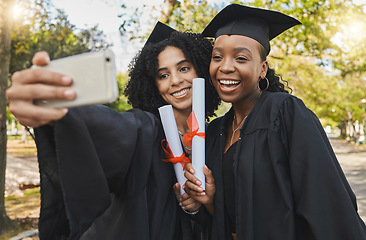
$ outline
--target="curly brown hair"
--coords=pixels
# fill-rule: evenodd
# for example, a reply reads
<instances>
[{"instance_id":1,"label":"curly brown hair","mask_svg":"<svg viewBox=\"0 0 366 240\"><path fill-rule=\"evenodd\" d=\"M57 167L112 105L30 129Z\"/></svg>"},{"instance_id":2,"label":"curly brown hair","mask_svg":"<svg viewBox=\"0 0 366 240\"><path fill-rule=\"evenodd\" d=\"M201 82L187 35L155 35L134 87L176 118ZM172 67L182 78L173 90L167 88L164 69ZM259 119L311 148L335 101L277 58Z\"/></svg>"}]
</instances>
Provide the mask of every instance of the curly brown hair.
<instances>
[{"instance_id":1,"label":"curly brown hair","mask_svg":"<svg viewBox=\"0 0 366 240\"><path fill-rule=\"evenodd\" d=\"M206 118L216 115L214 113L221 101L214 87L212 86L209 73L209 67L213 45L211 41L204 38L200 33L182 32L177 32L172 33L169 39L153 44L146 44L130 63L129 68L129 81L125 89L124 93L127 97L129 102L134 108L138 108L152 113L158 116L158 108L167 104L160 94L155 82L158 68L158 55L168 46L172 46L181 49L187 60L193 64L193 65L199 78L204 78L206 82L205 87Z\"/></svg>"}]
</instances>

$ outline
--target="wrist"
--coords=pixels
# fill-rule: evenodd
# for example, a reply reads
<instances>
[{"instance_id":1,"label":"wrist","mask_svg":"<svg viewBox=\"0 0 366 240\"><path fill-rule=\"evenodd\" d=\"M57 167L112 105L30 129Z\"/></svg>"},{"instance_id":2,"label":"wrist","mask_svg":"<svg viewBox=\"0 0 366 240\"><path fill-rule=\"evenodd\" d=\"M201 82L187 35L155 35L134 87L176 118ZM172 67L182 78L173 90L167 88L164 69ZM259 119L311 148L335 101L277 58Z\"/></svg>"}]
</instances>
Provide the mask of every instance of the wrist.
<instances>
[{"instance_id":1,"label":"wrist","mask_svg":"<svg viewBox=\"0 0 366 240\"><path fill-rule=\"evenodd\" d=\"M199 211L199 209L191 212L192 211L186 211L186 210L182 208L182 210L186 213L190 215L196 215Z\"/></svg>"}]
</instances>

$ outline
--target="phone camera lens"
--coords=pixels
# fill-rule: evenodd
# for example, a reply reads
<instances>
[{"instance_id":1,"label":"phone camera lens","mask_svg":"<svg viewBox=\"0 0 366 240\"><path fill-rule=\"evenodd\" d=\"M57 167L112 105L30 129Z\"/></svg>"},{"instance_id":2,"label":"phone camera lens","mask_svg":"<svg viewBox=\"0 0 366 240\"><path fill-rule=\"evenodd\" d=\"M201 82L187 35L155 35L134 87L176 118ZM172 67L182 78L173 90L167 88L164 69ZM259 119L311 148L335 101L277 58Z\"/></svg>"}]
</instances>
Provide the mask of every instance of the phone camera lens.
<instances>
[{"instance_id":1,"label":"phone camera lens","mask_svg":"<svg viewBox=\"0 0 366 240\"><path fill-rule=\"evenodd\" d=\"M107 57L106 60L108 62L110 62L110 58Z\"/></svg>"}]
</instances>

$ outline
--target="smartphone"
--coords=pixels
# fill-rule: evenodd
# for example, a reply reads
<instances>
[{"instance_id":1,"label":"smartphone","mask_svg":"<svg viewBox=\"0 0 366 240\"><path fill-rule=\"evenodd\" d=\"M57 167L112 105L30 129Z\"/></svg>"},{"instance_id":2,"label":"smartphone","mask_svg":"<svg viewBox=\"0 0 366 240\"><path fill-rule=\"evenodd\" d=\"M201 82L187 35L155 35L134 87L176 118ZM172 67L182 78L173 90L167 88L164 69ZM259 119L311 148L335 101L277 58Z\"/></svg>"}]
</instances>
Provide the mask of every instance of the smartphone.
<instances>
[{"instance_id":1,"label":"smartphone","mask_svg":"<svg viewBox=\"0 0 366 240\"><path fill-rule=\"evenodd\" d=\"M65 74L71 76L73 79L73 83L71 87L76 91L77 97L73 100L60 100L56 99L38 100L34 104L47 107L75 107L88 105L103 104L115 101L118 97L118 86L116 78L115 59L113 52L110 49L99 51L86 53L58 59L52 61L46 66L39 66L54 72Z\"/></svg>"}]
</instances>

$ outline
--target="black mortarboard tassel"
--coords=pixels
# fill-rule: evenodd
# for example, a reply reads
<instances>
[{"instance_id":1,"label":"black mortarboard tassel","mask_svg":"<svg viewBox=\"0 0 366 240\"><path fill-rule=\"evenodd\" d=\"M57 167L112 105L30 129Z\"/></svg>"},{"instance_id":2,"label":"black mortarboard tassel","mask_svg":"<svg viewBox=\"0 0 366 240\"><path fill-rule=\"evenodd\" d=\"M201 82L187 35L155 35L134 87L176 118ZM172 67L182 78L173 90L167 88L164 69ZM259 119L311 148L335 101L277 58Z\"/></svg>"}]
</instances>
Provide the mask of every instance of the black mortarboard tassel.
<instances>
[{"instance_id":1,"label":"black mortarboard tassel","mask_svg":"<svg viewBox=\"0 0 366 240\"><path fill-rule=\"evenodd\" d=\"M162 41L169 38L171 34L172 33L176 31L176 30L159 21L158 21L154 28L145 44L151 43L154 44Z\"/></svg>"},{"instance_id":2,"label":"black mortarboard tassel","mask_svg":"<svg viewBox=\"0 0 366 240\"><path fill-rule=\"evenodd\" d=\"M226 7L215 16L201 34L207 37L213 37L217 38L221 35L243 35L257 40L265 49L268 55L270 51L270 45L269 41L271 40L286 30L296 25L301 24L298 20L294 18L279 12L270 10L245 6L237 4L231 4Z\"/></svg>"}]
</instances>

